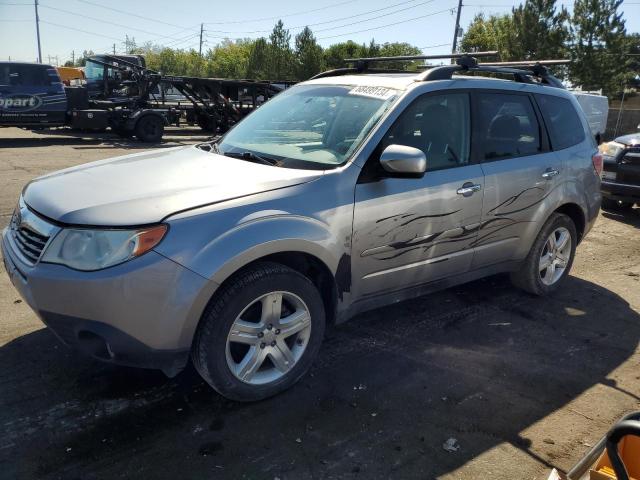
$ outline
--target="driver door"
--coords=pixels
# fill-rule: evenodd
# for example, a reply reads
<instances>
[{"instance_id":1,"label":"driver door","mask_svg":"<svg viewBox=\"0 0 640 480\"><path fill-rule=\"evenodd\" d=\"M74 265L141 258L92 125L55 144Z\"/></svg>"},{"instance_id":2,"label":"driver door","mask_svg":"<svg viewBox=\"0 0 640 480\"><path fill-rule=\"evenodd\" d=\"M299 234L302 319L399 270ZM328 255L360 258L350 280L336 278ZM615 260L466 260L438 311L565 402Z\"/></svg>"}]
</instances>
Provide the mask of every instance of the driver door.
<instances>
[{"instance_id":1,"label":"driver door","mask_svg":"<svg viewBox=\"0 0 640 480\"><path fill-rule=\"evenodd\" d=\"M395 122L363 169L355 190L354 224L352 262L355 298L385 294L465 272L470 269L473 255L473 243L476 238L482 210L484 176L480 165L470 164L470 137L471 127L469 95L465 93L426 94L413 101ZM427 171L422 178L408 178L394 177L382 170L378 155L390 144L407 145L424 150L427 160Z\"/></svg>"}]
</instances>

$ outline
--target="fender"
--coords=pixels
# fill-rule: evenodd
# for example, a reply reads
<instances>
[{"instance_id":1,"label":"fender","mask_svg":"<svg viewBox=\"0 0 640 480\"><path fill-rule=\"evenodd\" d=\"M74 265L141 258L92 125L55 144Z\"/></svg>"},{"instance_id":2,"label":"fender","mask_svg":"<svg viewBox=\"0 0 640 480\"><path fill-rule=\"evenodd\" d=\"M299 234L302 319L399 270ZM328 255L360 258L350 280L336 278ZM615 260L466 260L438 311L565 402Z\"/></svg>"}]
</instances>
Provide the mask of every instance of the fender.
<instances>
[{"instance_id":1,"label":"fender","mask_svg":"<svg viewBox=\"0 0 640 480\"><path fill-rule=\"evenodd\" d=\"M245 218L243 222L207 243L201 250L187 260L166 253L161 253L209 280L198 296L197 308L191 310L181 332L181 343L187 345L191 343L201 317L209 300L224 281L241 268L258 259L274 253L289 252L299 252L312 255L324 263L335 277L339 262L338 254L343 251L348 253L349 249L338 242L329 230L327 225L316 219L292 214L271 212L266 215L261 211L262 216L255 218L255 215Z\"/></svg>"}]
</instances>

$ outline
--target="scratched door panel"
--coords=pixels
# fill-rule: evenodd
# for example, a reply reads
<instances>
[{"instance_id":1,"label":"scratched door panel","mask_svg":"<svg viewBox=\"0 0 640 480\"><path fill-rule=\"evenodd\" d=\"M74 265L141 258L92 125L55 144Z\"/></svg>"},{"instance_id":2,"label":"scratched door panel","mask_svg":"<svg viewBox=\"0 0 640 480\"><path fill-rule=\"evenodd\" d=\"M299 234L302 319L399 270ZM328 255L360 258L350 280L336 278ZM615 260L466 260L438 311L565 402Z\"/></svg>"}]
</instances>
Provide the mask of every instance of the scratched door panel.
<instances>
[{"instance_id":1,"label":"scratched door panel","mask_svg":"<svg viewBox=\"0 0 640 480\"><path fill-rule=\"evenodd\" d=\"M474 122L477 142L474 147L481 162L485 180L482 218L474 246L476 250L473 261L473 269L504 261L512 260L521 249L522 242L530 235L532 222L539 221L541 209L547 208L544 201L559 184L562 163L560 158L549 150L549 143L538 111L528 95L487 92L475 95L477 113ZM556 172L549 177L548 172Z\"/></svg>"},{"instance_id":2,"label":"scratched door panel","mask_svg":"<svg viewBox=\"0 0 640 480\"><path fill-rule=\"evenodd\" d=\"M356 284L357 296L393 291L467 271L471 265L473 243L476 237L482 209L482 189L467 197L456 192L465 183L480 185L484 183L482 170L479 165L468 165L449 169L427 172L423 178L386 178L376 182L356 185L354 217L353 254L353 274Z\"/></svg>"}]
</instances>

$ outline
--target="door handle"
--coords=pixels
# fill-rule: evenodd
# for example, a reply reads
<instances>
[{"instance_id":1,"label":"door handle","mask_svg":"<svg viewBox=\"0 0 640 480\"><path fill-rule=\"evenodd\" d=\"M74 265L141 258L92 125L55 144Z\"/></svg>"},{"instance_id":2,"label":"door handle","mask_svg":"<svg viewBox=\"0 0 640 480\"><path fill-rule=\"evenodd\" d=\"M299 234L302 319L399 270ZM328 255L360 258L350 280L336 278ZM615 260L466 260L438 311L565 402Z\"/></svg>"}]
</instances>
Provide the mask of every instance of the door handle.
<instances>
[{"instance_id":1,"label":"door handle","mask_svg":"<svg viewBox=\"0 0 640 480\"><path fill-rule=\"evenodd\" d=\"M470 182L466 182L461 188L457 189L457 193L458 195L462 195L466 197L473 195L473 193L481 190L481 185L479 184L474 184Z\"/></svg>"},{"instance_id":2,"label":"door handle","mask_svg":"<svg viewBox=\"0 0 640 480\"><path fill-rule=\"evenodd\" d=\"M548 180L556 176L560 173L559 170L555 169L548 168L542 175L542 178Z\"/></svg>"}]
</instances>

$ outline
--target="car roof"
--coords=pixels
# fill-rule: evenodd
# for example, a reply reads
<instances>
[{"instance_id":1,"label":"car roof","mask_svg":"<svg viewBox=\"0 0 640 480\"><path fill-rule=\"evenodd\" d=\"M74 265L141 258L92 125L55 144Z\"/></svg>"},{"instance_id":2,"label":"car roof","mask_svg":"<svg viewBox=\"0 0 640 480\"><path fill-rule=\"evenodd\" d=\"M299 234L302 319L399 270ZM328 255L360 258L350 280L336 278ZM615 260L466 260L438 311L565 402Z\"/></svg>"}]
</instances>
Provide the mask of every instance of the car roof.
<instances>
[{"instance_id":1,"label":"car roof","mask_svg":"<svg viewBox=\"0 0 640 480\"><path fill-rule=\"evenodd\" d=\"M516 91L524 91L554 95L575 100L575 96L568 91L564 89L542 84L517 82L512 80L476 75L454 75L448 80L436 80L426 81L422 80L423 72L409 72L405 73L376 73L348 75L340 75L323 77L306 81L300 84L305 85L342 85L382 87L404 91L419 85L433 85L437 90L440 85L444 90L451 87L464 88L463 84L468 87L490 89Z\"/></svg>"}]
</instances>

